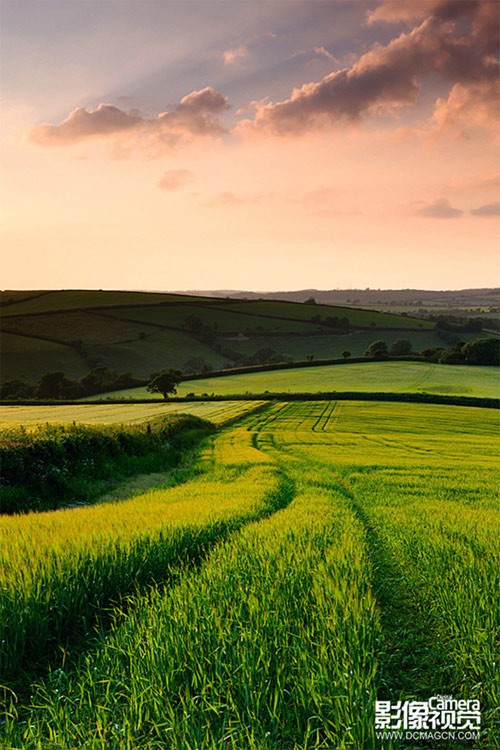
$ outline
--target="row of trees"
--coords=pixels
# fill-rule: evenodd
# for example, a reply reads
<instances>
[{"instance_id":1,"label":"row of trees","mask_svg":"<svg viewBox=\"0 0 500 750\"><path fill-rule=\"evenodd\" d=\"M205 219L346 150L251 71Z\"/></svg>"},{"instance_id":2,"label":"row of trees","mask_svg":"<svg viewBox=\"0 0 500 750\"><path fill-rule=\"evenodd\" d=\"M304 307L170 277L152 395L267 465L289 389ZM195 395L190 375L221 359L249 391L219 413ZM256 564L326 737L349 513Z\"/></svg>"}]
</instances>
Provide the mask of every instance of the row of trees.
<instances>
[{"instance_id":1,"label":"row of trees","mask_svg":"<svg viewBox=\"0 0 500 750\"><path fill-rule=\"evenodd\" d=\"M35 385L31 384L19 379L5 382L0 389L0 399L39 399L43 400L62 399L72 400L109 391L119 390L144 384L144 381L133 377L131 373L120 374L109 368L102 366L93 369L79 380L71 380L61 371L48 372L41 376Z\"/></svg>"},{"instance_id":2,"label":"row of trees","mask_svg":"<svg viewBox=\"0 0 500 750\"><path fill-rule=\"evenodd\" d=\"M420 356L432 361L444 364L464 364L498 366L500 362L500 339L496 338L474 339L468 342L458 342L447 348L441 347L431 347L420 352ZM365 356L383 359L392 356L407 356L413 353L411 341L400 339L389 348L384 340L373 341L365 352ZM350 356L350 352L344 352L344 357Z\"/></svg>"}]
</instances>

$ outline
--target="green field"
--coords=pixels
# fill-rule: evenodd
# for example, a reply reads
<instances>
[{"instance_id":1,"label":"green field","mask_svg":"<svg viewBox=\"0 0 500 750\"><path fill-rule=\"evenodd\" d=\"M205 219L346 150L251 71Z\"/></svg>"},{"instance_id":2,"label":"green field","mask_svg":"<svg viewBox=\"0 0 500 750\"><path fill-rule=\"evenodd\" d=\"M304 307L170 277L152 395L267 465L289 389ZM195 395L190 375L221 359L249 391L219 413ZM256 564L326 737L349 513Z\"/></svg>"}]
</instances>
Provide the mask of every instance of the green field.
<instances>
[{"instance_id":1,"label":"green field","mask_svg":"<svg viewBox=\"0 0 500 750\"><path fill-rule=\"evenodd\" d=\"M319 315L323 319L334 314L340 317L347 317L353 325L364 327L370 326L376 329L382 328L421 329L431 329L435 326L432 322L394 314L377 312L375 316L372 310L364 310L348 307L336 306L333 313L330 305L310 304L297 305L297 303L266 300L248 302L234 303L229 304L228 309L241 312L251 311L255 314L273 317L290 317L303 320L309 320L311 316Z\"/></svg>"},{"instance_id":2,"label":"green field","mask_svg":"<svg viewBox=\"0 0 500 750\"><path fill-rule=\"evenodd\" d=\"M35 382L45 373L50 370L63 370L69 378L81 378L89 369L83 359L69 346L64 344L2 332L0 338L1 373L3 383L20 377L29 382Z\"/></svg>"},{"instance_id":3,"label":"green field","mask_svg":"<svg viewBox=\"0 0 500 750\"><path fill-rule=\"evenodd\" d=\"M269 392L274 393L313 393L351 391L407 393L421 393L498 398L500 394L499 376L496 368L488 367L457 366L420 362L367 362L342 365L318 366L233 375L184 381L178 388L177 396L200 395L231 395ZM135 388L106 394L109 398L150 398L154 396L143 388Z\"/></svg>"},{"instance_id":4,"label":"green field","mask_svg":"<svg viewBox=\"0 0 500 750\"><path fill-rule=\"evenodd\" d=\"M190 301L191 297L184 295L178 295L163 293L116 291L78 290L47 291L36 297L28 298L37 293L20 292L16 293L18 301L11 305L7 305L1 309L3 315L18 315L44 313L59 310L72 310L95 307L106 307L120 305L143 304ZM12 297L13 293L6 293L6 299ZM208 301L212 298L201 298ZM22 299L25 294L28 299Z\"/></svg>"},{"instance_id":5,"label":"green field","mask_svg":"<svg viewBox=\"0 0 500 750\"><path fill-rule=\"evenodd\" d=\"M209 438L194 475L183 484L113 504L1 519L0 657L4 684L6 747L22 750L126 749L165 750L247 750L394 750L407 744L375 738L375 700L426 700L437 693L481 700L483 738L472 742L453 741L453 749L495 747L493 713L499 699L494 636L500 625L495 607L500 557L498 502L498 416L496 410L432 405L324 401L271 404Z\"/></svg>"},{"instance_id":6,"label":"green field","mask_svg":"<svg viewBox=\"0 0 500 750\"><path fill-rule=\"evenodd\" d=\"M191 316L196 316L207 326L221 333L239 333L265 331L283 331L306 334L312 331L324 330L319 325L298 319L282 320L276 317L264 317L252 312L250 307L246 313L244 306L240 312L234 312L226 303L218 307L214 303L203 306L194 304L173 305L142 307L138 306L109 312L118 318L137 320L150 324L179 328L185 328L188 324L187 319Z\"/></svg>"},{"instance_id":7,"label":"green field","mask_svg":"<svg viewBox=\"0 0 500 750\"><path fill-rule=\"evenodd\" d=\"M158 417L175 413L187 413L208 420L217 424L221 424L254 410L265 402L255 401L223 401L217 402L176 404L172 403L162 404L154 403L122 405L105 404L81 405L22 406L16 405L0 406L0 430L22 426L26 428L47 424L71 424L75 421L79 424L128 424L145 422Z\"/></svg>"},{"instance_id":8,"label":"green field","mask_svg":"<svg viewBox=\"0 0 500 750\"><path fill-rule=\"evenodd\" d=\"M267 335L255 335L244 339L227 342L231 349L244 355L249 355L260 348L269 347L282 354L298 361L305 361L310 354L314 355L314 359L330 359L335 358L342 359L344 351L349 351L352 357L362 357L370 344L378 338L383 338L389 348L397 341L403 338L411 340L413 351L419 352L432 347L446 347L447 344L436 330L432 330L405 332L387 331L375 335L372 331L358 330L345 334L333 333L313 336ZM461 340L466 341L477 338L477 334L467 333L461 335Z\"/></svg>"}]
</instances>

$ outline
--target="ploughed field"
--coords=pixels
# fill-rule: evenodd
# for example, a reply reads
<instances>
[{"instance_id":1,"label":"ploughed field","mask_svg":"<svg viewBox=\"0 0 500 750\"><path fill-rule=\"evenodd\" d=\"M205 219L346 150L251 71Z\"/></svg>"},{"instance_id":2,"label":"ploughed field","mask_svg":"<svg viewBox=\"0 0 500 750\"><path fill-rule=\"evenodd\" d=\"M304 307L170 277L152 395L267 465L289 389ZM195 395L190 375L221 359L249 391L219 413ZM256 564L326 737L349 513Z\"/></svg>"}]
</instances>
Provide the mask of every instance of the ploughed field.
<instances>
[{"instance_id":1,"label":"ploughed field","mask_svg":"<svg viewBox=\"0 0 500 750\"><path fill-rule=\"evenodd\" d=\"M495 604L499 566L498 465L498 411L490 409L424 404L319 401L268 404L206 438L184 483L143 493L122 502L0 518L0 695L5 705L1 727L6 747L67 750L108 748L266 750L398 748L398 741L375 739L375 700L427 699L438 694L481 700L483 737L474 743L453 742L453 747L493 747L493 711L499 701L494 638L499 626Z\"/></svg>"}]
</instances>

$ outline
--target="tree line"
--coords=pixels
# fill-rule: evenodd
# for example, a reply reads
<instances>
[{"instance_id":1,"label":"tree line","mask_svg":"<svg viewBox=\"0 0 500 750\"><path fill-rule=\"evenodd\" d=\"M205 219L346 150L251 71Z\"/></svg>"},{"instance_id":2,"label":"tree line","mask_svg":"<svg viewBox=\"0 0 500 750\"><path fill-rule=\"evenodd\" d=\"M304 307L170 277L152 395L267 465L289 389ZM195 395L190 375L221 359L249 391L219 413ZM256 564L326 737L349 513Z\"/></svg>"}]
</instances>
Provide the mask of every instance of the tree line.
<instances>
[{"instance_id":1,"label":"tree line","mask_svg":"<svg viewBox=\"0 0 500 750\"><path fill-rule=\"evenodd\" d=\"M5 382L0 389L0 400L73 400L113 391L117 391L135 387L145 386L149 392L161 394L166 399L168 395L176 392L177 385L184 379L190 379L182 371L170 368L153 372L148 379L135 378L130 372L120 374L104 365L93 369L79 380L71 380L61 371L48 372L41 376L35 385L17 379ZM380 339L373 342L365 349L364 357L378 360L411 357L444 364L458 364L500 366L500 339L496 338L474 339L468 342L454 342L448 347L430 347L420 352L414 352L411 341L404 339L398 339L389 347L385 341ZM278 355L271 347L261 350L245 361L245 365L255 366L271 364L281 364L294 367L293 358ZM211 370L201 357L191 364L199 366L199 374L207 374ZM346 349L342 354L343 360L349 360L353 355ZM306 355L307 362L313 362L315 354ZM238 367L230 369L236 373Z\"/></svg>"}]
</instances>

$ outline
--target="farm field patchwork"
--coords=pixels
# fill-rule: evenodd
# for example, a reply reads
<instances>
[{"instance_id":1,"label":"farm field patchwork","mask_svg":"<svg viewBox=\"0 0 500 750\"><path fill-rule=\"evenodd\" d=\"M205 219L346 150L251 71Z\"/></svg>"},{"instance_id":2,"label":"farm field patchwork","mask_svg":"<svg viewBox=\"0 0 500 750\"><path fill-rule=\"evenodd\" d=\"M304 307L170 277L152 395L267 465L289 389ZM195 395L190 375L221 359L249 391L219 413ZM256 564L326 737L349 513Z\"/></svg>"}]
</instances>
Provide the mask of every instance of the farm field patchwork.
<instances>
[{"instance_id":1,"label":"farm field patchwork","mask_svg":"<svg viewBox=\"0 0 500 750\"><path fill-rule=\"evenodd\" d=\"M192 298L187 295L180 295L165 293L117 291L66 290L42 292L37 296L33 293L27 293L27 299L21 299L20 293L16 293L14 304L3 307L1 311L3 315L14 315L35 314L49 312L56 310L69 310L120 305L165 303L185 301L189 302ZM208 301L212 298L200 298ZM7 300L12 295L6 294Z\"/></svg>"},{"instance_id":2,"label":"farm field patchwork","mask_svg":"<svg viewBox=\"0 0 500 750\"><path fill-rule=\"evenodd\" d=\"M246 310L272 317L293 317L304 320L308 320L313 316L319 315L323 318L330 316L335 311L336 316L347 317L352 325L364 327L371 326L375 328L426 329L432 329L435 325L428 321L417 319L395 314L378 312L374 315L374 311L337 306L332 309L330 305L312 304L305 304L299 305L295 303L272 300L255 301L228 304L228 309L241 312Z\"/></svg>"},{"instance_id":3,"label":"farm field patchwork","mask_svg":"<svg viewBox=\"0 0 500 750\"><path fill-rule=\"evenodd\" d=\"M109 310L110 314L123 319L130 319L142 321L148 324L170 326L180 328L188 327L190 316L196 316L206 326L220 332L238 332L264 330L283 330L300 333L306 333L317 330L322 330L320 326L305 320L284 320L274 317L263 317L248 310L235 311L228 309L226 304L217 307L214 303L201 306L195 304L189 305L184 303L180 305L169 305L153 307L142 307L138 306L125 309Z\"/></svg>"},{"instance_id":4,"label":"farm field patchwork","mask_svg":"<svg viewBox=\"0 0 500 750\"><path fill-rule=\"evenodd\" d=\"M199 371L206 367L219 368L236 363L242 358L257 362L272 361L272 357L340 357L346 348L354 356L361 355L375 339L385 337L389 345L399 338L408 338L415 352L433 346L445 346L449 338L441 336L432 322L414 318L346 307L294 303L268 300L237 301L226 298L154 293L77 290L64 290L33 293L6 293L0 312L3 337L22 336L26 351L36 348L40 355L32 364L12 352L12 341L2 348L3 367L0 381L19 379L34 384L40 375L57 368L70 378L75 370L86 372L97 366L103 366L144 379L154 370L173 367L189 372ZM66 345L53 362L36 343L40 339ZM350 326L348 335L341 335L347 320Z\"/></svg>"},{"instance_id":5,"label":"farm field patchwork","mask_svg":"<svg viewBox=\"0 0 500 750\"><path fill-rule=\"evenodd\" d=\"M141 550L145 567L162 527L165 541L177 523L186 524L192 512L200 529L213 517L251 521L216 545L197 569L181 565L167 587L156 585L148 593L138 588L124 612L86 644L68 647L66 661L53 641L45 646L52 659L50 672L41 677L32 698L15 698L4 688L8 706L4 728L9 747L36 750L110 747L173 750L198 747L230 750L397 749L402 743L376 740L374 725L375 700L427 699L436 693L481 700L483 738L471 743L453 742L453 748L493 747L493 709L498 703L493 636L500 625L494 604L500 566L498 498L498 418L496 410L432 405L325 401L271 404L211 438L200 460L200 474L181 486L118 504L3 520L4 600L12 627L23 629L29 618L26 602L55 602L52 617L60 618L61 579L73 581L66 597L78 599L88 570L108 573L119 590L130 574L123 551L132 539L153 539L148 554ZM12 651L22 639L3 638L6 663L12 664ZM252 522L252 515L268 514L267 518ZM46 630L48 614L38 618Z\"/></svg>"},{"instance_id":6,"label":"farm field patchwork","mask_svg":"<svg viewBox=\"0 0 500 750\"><path fill-rule=\"evenodd\" d=\"M431 393L449 395L500 397L500 383L497 368L489 367L458 366L419 362L367 362L342 365L316 366L250 373L184 381L178 388L178 396L220 395L273 392L280 393L294 392L315 393L339 391L386 392L403 393ZM151 394L143 387L105 394L109 397L152 398Z\"/></svg>"}]
</instances>

